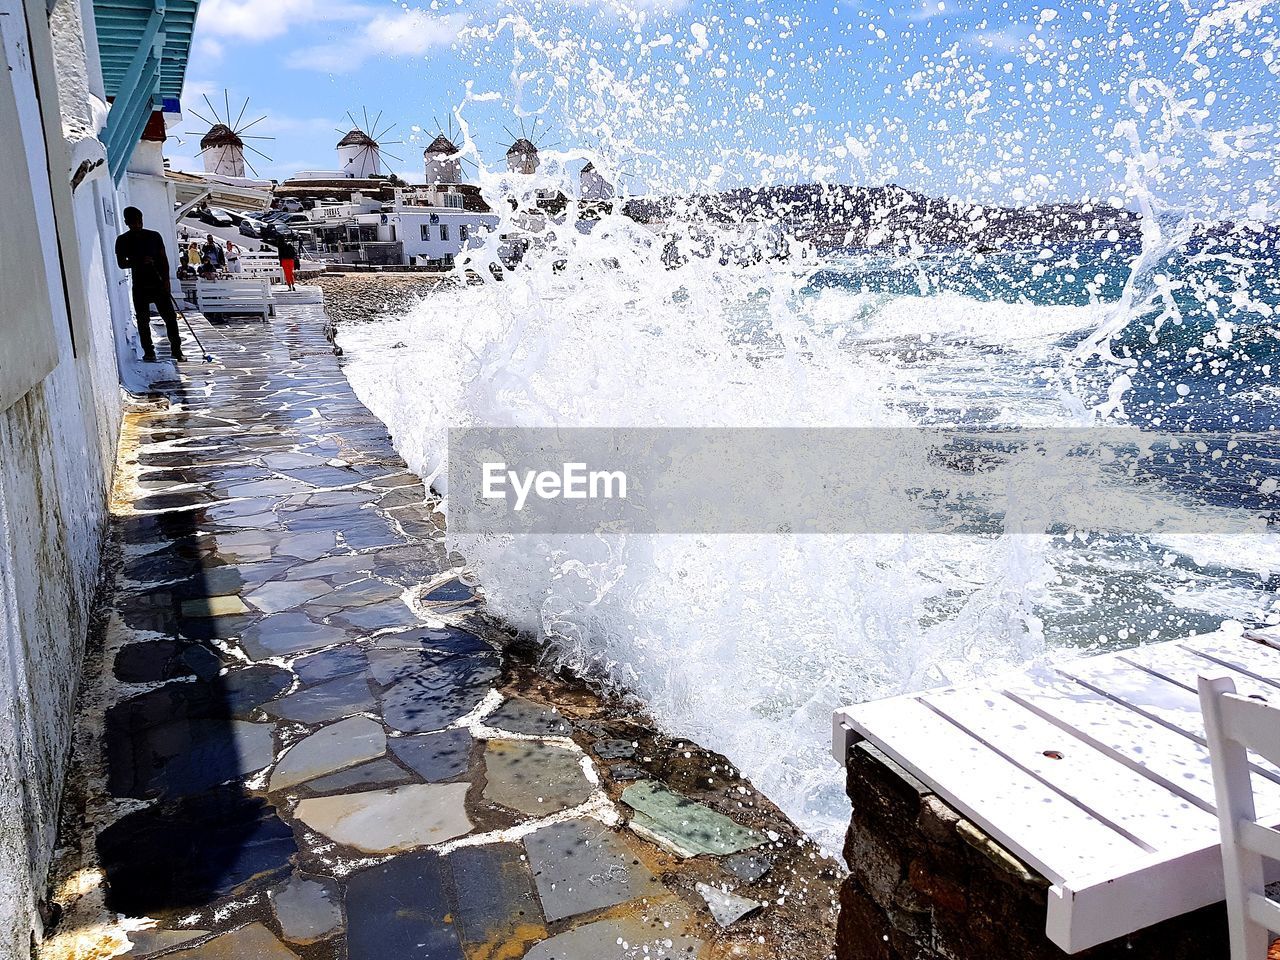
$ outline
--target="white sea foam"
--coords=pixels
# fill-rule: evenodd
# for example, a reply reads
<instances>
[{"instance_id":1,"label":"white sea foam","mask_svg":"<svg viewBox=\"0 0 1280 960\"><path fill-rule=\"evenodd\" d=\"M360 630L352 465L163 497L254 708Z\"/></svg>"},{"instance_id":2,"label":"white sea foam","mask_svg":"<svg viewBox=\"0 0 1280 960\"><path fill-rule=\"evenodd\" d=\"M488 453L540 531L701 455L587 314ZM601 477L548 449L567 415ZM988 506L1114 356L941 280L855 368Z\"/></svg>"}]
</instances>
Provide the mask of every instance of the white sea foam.
<instances>
[{"instance_id":1,"label":"white sea foam","mask_svg":"<svg viewBox=\"0 0 1280 960\"><path fill-rule=\"evenodd\" d=\"M836 706L943 682L956 682L1023 662L1045 650L1033 605L1050 571L1046 538L927 536L661 536L629 539L581 537L453 538L482 582L495 612L550 641L555 660L639 695L661 723L723 752L802 824L834 850L843 827L839 772L827 753L830 714ZM539 426L900 426L911 422L891 404L907 374L882 363L835 329L817 335L801 313L800 280L785 269L667 271L654 264L650 269L603 270L592 278L576 272L516 273L500 284L440 290L402 319L344 329L349 375L359 394L388 425L412 469L431 477L443 463L446 427L475 424ZM966 318L1002 310L1011 321L1017 308L949 298L946 302L881 300L887 337L897 337L911 313L956 311L957 328L972 330ZM755 310L762 325L755 347L741 342L742 316ZM1054 310L1054 327L1070 325Z\"/></svg>"}]
</instances>

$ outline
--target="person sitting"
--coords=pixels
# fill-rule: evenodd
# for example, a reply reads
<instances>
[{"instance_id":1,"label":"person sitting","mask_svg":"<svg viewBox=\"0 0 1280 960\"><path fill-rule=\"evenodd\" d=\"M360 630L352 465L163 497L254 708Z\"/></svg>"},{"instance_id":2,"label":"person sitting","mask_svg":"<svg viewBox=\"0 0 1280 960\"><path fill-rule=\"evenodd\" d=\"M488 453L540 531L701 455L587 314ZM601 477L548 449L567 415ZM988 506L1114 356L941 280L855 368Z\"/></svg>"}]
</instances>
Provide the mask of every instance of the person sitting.
<instances>
[{"instance_id":1,"label":"person sitting","mask_svg":"<svg viewBox=\"0 0 1280 960\"><path fill-rule=\"evenodd\" d=\"M206 256L202 261L198 271L199 278L203 280L215 280L217 277L217 269L213 262Z\"/></svg>"},{"instance_id":2,"label":"person sitting","mask_svg":"<svg viewBox=\"0 0 1280 960\"><path fill-rule=\"evenodd\" d=\"M225 265L225 256L222 249L218 244L212 234L209 234L202 250L203 257L208 259L217 269L222 269Z\"/></svg>"},{"instance_id":3,"label":"person sitting","mask_svg":"<svg viewBox=\"0 0 1280 960\"><path fill-rule=\"evenodd\" d=\"M177 269L177 277L179 281L189 281L197 278L197 270L185 262Z\"/></svg>"}]
</instances>

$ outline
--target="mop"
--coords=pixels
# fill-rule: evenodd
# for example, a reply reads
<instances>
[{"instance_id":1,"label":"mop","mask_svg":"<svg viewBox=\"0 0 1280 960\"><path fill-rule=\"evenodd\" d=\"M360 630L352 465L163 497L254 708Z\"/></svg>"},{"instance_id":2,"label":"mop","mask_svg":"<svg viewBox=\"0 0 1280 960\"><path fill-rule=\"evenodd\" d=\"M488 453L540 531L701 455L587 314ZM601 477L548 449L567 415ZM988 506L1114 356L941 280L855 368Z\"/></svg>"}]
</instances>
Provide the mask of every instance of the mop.
<instances>
[{"instance_id":1,"label":"mop","mask_svg":"<svg viewBox=\"0 0 1280 960\"><path fill-rule=\"evenodd\" d=\"M214 356L205 349L199 337L190 323L184 312L179 306L171 291L170 292L170 298L176 312L183 320L192 336L195 340L202 354L202 360L205 364L214 362Z\"/></svg>"},{"instance_id":2,"label":"mop","mask_svg":"<svg viewBox=\"0 0 1280 960\"><path fill-rule=\"evenodd\" d=\"M152 267L157 280L161 281L168 291L170 299L175 311L182 319L200 349L204 363L214 363L214 356L205 349L199 337L190 323L184 312L179 306L177 301L167 283L161 275L159 270Z\"/></svg>"}]
</instances>

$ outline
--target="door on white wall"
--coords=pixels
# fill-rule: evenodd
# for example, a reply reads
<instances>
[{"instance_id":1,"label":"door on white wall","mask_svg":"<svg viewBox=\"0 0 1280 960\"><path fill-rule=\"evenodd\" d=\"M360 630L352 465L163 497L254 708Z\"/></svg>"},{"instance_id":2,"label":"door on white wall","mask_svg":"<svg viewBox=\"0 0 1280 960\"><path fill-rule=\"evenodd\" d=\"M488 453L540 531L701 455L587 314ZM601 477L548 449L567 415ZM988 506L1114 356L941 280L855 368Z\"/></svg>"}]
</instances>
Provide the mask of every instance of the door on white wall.
<instances>
[{"instance_id":1,"label":"door on white wall","mask_svg":"<svg viewBox=\"0 0 1280 960\"><path fill-rule=\"evenodd\" d=\"M6 410L46 377L58 363L58 346L55 332L49 270L60 271L56 231L48 185L43 126L36 91L24 10L20 0L0 0L0 35L5 63L0 83L0 168L5 171L5 185L0 191L0 411Z\"/></svg>"}]
</instances>

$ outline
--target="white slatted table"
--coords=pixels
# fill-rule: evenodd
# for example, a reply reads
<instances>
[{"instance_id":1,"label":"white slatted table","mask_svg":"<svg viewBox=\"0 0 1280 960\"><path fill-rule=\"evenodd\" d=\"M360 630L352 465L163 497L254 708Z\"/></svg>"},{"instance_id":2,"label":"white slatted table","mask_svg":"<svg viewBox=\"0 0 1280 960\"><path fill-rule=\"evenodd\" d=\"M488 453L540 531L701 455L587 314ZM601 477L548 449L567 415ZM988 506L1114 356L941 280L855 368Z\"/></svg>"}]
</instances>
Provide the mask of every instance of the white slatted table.
<instances>
[{"instance_id":1,"label":"white slatted table","mask_svg":"<svg viewBox=\"0 0 1280 960\"><path fill-rule=\"evenodd\" d=\"M1280 630L1241 636L1216 633L1013 673L979 685L941 689L857 705L836 711L833 750L842 764L854 740L866 738L1051 882L1046 930L1049 939L1070 954L1224 899L1213 785L1196 688L1199 673L1231 675L1241 693L1280 703ZM1280 769L1254 757L1259 818L1280 825Z\"/></svg>"}]
</instances>

